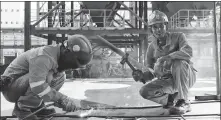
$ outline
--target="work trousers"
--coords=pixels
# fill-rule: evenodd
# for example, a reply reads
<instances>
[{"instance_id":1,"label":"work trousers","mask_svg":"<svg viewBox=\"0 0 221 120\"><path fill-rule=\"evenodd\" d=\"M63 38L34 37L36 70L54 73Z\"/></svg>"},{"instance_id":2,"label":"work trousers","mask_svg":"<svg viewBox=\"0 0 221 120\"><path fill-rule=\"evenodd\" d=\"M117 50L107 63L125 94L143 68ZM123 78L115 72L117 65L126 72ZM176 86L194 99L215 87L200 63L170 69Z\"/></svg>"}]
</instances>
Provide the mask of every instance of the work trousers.
<instances>
[{"instance_id":1,"label":"work trousers","mask_svg":"<svg viewBox=\"0 0 221 120\"><path fill-rule=\"evenodd\" d=\"M168 79L161 78L154 80L150 82L143 86L140 90L140 95L144 98L155 102L164 105L166 105L168 100L168 96L169 94L173 94L176 92L178 92L178 94L175 100L178 99L183 99L187 100L188 98L188 93L189 89L193 86L196 80L196 72L194 68L187 62L183 60L174 60L171 67L171 71L172 77L166 78Z\"/></svg>"},{"instance_id":2,"label":"work trousers","mask_svg":"<svg viewBox=\"0 0 221 120\"><path fill-rule=\"evenodd\" d=\"M43 99L42 99L34 93L31 90L29 83L29 74L26 74L22 76L15 80L11 80L13 81L7 86L3 92L4 97L10 102L12 102L18 104L19 108L22 109L24 108L27 109L40 107L43 102ZM49 86L57 91L63 86L65 78L65 74L63 73L58 73L61 75L57 75L54 79L53 77L53 73L51 72L49 72L46 82L50 85Z\"/></svg>"}]
</instances>

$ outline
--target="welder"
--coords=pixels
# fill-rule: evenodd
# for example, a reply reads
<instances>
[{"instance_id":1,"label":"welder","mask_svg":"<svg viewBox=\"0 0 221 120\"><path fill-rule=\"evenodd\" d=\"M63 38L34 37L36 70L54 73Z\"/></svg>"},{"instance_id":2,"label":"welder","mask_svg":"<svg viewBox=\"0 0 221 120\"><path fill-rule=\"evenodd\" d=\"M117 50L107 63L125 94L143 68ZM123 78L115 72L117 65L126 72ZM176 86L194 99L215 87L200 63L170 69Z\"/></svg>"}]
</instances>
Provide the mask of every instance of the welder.
<instances>
[{"instance_id":1,"label":"welder","mask_svg":"<svg viewBox=\"0 0 221 120\"><path fill-rule=\"evenodd\" d=\"M81 108L81 100L73 99L58 91L63 85L66 78L64 71L70 69L75 69L84 68L92 59L92 49L91 44L88 38L82 35L76 34L71 36L65 41L61 44L43 46L43 47L34 48L23 53L13 60L10 64L6 69L1 77L1 83L3 83L1 87L2 92L7 101L15 103L13 114L14 115L21 119L32 113L38 109L42 108L45 104L45 102L54 102L57 107L61 108L65 111L74 111ZM55 109L44 109L38 114L42 113L42 114L46 113L50 114L55 112ZM33 115L27 119L33 120L38 119L38 115Z\"/></svg>"},{"instance_id":2,"label":"welder","mask_svg":"<svg viewBox=\"0 0 221 120\"><path fill-rule=\"evenodd\" d=\"M146 62L145 67L150 68L154 70L154 75L150 75L150 71L144 72L145 80L149 82L143 86L140 90L140 95L144 98L155 102L161 104L166 108L171 108L170 110L171 114L183 114L191 110L190 106L190 102L188 99L188 93L189 89L193 86L196 80L196 71L193 67L193 64L190 59L193 57L192 48L189 44L184 33L178 32L168 32L168 19L165 13L158 10L154 10L151 14L148 21L148 25L152 33L152 34L149 38L150 43L147 49L145 62ZM133 73L134 80L140 77Z\"/></svg>"}]
</instances>

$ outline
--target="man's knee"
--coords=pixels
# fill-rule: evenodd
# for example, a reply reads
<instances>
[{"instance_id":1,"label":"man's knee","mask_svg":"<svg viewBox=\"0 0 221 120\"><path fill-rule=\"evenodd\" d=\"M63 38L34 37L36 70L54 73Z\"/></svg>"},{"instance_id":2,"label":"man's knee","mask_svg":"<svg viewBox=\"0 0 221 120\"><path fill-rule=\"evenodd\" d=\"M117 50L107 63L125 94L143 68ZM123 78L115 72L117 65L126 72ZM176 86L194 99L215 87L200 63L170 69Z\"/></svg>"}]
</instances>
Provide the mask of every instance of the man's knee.
<instances>
[{"instance_id":1,"label":"man's knee","mask_svg":"<svg viewBox=\"0 0 221 120\"><path fill-rule=\"evenodd\" d=\"M29 86L29 84L28 77L25 75L17 79L12 81L12 83L10 83L6 88L4 92L3 90L3 94L7 101L8 100L9 102L13 102L13 103L17 101L19 98L21 96L25 94Z\"/></svg>"},{"instance_id":2,"label":"man's knee","mask_svg":"<svg viewBox=\"0 0 221 120\"><path fill-rule=\"evenodd\" d=\"M175 71L178 70L187 69L188 68L188 64L187 61L183 60L174 60L173 65L173 69L175 69Z\"/></svg>"},{"instance_id":3,"label":"man's knee","mask_svg":"<svg viewBox=\"0 0 221 120\"><path fill-rule=\"evenodd\" d=\"M154 97L156 97L164 93L162 91L159 87L158 89L158 86L151 84L150 85L146 85L141 88L139 92L142 97L146 99L150 99Z\"/></svg>"}]
</instances>

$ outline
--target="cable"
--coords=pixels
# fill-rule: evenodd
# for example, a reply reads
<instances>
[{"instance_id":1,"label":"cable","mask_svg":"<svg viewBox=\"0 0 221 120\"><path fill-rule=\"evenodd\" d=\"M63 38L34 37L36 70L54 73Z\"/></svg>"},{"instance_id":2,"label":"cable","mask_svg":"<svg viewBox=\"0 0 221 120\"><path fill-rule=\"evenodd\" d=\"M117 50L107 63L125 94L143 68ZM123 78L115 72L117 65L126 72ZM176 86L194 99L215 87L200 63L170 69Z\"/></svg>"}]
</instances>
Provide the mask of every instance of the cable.
<instances>
[{"instance_id":1,"label":"cable","mask_svg":"<svg viewBox=\"0 0 221 120\"><path fill-rule=\"evenodd\" d=\"M53 106L55 104L53 103L46 105L43 107L28 115L22 119L20 120L23 120L27 119L27 118L32 116L44 109L50 106Z\"/></svg>"}]
</instances>

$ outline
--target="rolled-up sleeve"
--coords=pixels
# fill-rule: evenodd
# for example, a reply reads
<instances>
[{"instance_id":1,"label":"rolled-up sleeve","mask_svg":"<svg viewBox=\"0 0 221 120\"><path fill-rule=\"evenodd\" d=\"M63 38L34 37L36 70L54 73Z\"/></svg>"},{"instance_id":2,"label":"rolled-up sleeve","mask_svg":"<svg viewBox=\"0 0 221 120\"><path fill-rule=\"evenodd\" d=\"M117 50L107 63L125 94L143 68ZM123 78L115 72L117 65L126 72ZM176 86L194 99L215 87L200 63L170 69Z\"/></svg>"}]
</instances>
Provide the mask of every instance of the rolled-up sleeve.
<instances>
[{"instance_id":1,"label":"rolled-up sleeve","mask_svg":"<svg viewBox=\"0 0 221 120\"><path fill-rule=\"evenodd\" d=\"M149 68L152 68L153 70L155 60L154 57L153 53L154 51L153 44L150 44L147 49L145 60L146 60L146 65L145 66Z\"/></svg>"},{"instance_id":2,"label":"rolled-up sleeve","mask_svg":"<svg viewBox=\"0 0 221 120\"><path fill-rule=\"evenodd\" d=\"M192 56L192 48L188 43L184 34L182 32L178 38L178 43L179 41L178 46L179 44L179 50L171 53L168 55L173 59L179 59L186 60L190 60Z\"/></svg>"},{"instance_id":3,"label":"rolled-up sleeve","mask_svg":"<svg viewBox=\"0 0 221 120\"><path fill-rule=\"evenodd\" d=\"M37 57L30 60L29 68L29 72L30 76L29 81L30 87L32 92L39 96L41 98L45 100L43 101L51 101L55 97L58 92L49 86L47 82L46 81L47 76L50 70L52 69L53 63L51 59L48 57L43 55L38 57Z\"/></svg>"}]
</instances>

